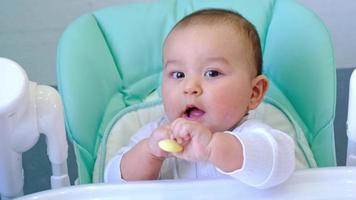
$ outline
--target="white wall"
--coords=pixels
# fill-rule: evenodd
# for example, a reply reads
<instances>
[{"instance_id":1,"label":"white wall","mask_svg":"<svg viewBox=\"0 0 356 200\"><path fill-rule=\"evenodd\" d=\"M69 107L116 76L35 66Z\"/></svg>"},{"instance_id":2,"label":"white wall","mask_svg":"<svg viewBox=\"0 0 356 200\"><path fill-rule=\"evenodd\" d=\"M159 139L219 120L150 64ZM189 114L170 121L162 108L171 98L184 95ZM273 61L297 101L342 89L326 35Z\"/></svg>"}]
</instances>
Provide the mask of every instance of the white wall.
<instances>
[{"instance_id":1,"label":"white wall","mask_svg":"<svg viewBox=\"0 0 356 200\"><path fill-rule=\"evenodd\" d=\"M93 10L103 7L119 3L151 1L153 0L63 0L0 0L0 56L12 59L19 63L27 72L30 79L43 84L56 85L55 70L55 60L56 48L59 37L67 25L77 17ZM338 68L356 67L356 1L352 0L298 0L303 4L316 12L328 27L332 36L334 43L336 60L336 64Z\"/></svg>"},{"instance_id":2,"label":"white wall","mask_svg":"<svg viewBox=\"0 0 356 200\"><path fill-rule=\"evenodd\" d=\"M314 11L324 22L328 28L332 38L334 46L336 61L336 66L339 68L356 68L356 0L297 0L307 7Z\"/></svg>"},{"instance_id":3,"label":"white wall","mask_svg":"<svg viewBox=\"0 0 356 200\"><path fill-rule=\"evenodd\" d=\"M0 0L0 57L4 57L12 59L19 63L26 71L30 80L43 84L56 85L55 68L55 60L57 44L60 36L67 25L79 16L94 10L107 6L119 3L138 2L143 2L149 0Z\"/></svg>"}]
</instances>

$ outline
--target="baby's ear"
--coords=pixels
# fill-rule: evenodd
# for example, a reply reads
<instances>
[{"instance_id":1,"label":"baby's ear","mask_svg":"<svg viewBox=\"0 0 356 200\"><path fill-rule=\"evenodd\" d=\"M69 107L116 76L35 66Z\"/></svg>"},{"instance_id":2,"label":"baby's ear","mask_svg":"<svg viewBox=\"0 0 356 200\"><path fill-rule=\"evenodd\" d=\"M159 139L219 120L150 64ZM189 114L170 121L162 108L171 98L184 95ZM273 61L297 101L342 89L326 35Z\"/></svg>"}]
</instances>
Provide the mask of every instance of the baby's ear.
<instances>
[{"instance_id":1,"label":"baby's ear","mask_svg":"<svg viewBox=\"0 0 356 200\"><path fill-rule=\"evenodd\" d=\"M268 88L269 83L267 77L263 75L258 75L253 81L251 98L250 99L249 110L255 109L262 101L265 94Z\"/></svg>"}]
</instances>

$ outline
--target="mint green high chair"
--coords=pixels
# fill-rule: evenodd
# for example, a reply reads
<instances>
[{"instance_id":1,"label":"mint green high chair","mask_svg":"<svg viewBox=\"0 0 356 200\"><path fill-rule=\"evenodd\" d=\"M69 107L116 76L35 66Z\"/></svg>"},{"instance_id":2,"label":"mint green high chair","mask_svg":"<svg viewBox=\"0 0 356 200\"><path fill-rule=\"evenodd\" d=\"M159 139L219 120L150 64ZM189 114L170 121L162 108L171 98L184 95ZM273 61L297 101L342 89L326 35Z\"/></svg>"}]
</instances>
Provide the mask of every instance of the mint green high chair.
<instances>
[{"instance_id":1,"label":"mint green high chair","mask_svg":"<svg viewBox=\"0 0 356 200\"><path fill-rule=\"evenodd\" d=\"M315 159L319 167L336 166L333 124L336 100L336 73L332 45L328 31L320 20L309 10L292 0L178 0L163 0L157 2L120 5L107 8L90 13L79 18L67 27L60 40L57 55L57 69L58 87L63 99L67 132L74 146L78 167L78 176L79 184L92 182L94 164L103 145L112 126L114 119L128 111L142 108L146 98L159 87L160 72L162 68L161 57L161 51L164 40L169 31L176 22L186 15L194 11L205 8L223 8L235 10L244 16L255 25L261 38L264 72L269 78L272 84L264 101L274 105L287 115L290 120L299 125L304 132ZM160 97L155 97L158 102Z\"/></svg>"}]
</instances>

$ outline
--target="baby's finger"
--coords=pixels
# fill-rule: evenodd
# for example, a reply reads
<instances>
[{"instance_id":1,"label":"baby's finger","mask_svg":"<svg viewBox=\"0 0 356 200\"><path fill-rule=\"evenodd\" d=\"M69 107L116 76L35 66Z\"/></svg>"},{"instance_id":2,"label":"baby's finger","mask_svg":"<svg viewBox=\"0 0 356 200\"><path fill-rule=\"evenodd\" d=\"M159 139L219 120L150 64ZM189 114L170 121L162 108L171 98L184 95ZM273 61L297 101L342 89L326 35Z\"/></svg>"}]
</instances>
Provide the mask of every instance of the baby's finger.
<instances>
[{"instance_id":1,"label":"baby's finger","mask_svg":"<svg viewBox=\"0 0 356 200\"><path fill-rule=\"evenodd\" d=\"M170 137L171 136L171 132L172 132L170 128L167 126L163 126L159 128L158 128L155 134L157 136L154 136L158 139L165 139Z\"/></svg>"},{"instance_id":2,"label":"baby's finger","mask_svg":"<svg viewBox=\"0 0 356 200\"><path fill-rule=\"evenodd\" d=\"M181 127L183 123L184 122L182 118L179 118L177 119L171 123L170 127L172 131L173 132L177 132L180 128L181 130L180 126Z\"/></svg>"},{"instance_id":3,"label":"baby's finger","mask_svg":"<svg viewBox=\"0 0 356 200\"><path fill-rule=\"evenodd\" d=\"M175 140L178 144L183 144L183 139L179 137L176 137Z\"/></svg>"},{"instance_id":4,"label":"baby's finger","mask_svg":"<svg viewBox=\"0 0 356 200\"><path fill-rule=\"evenodd\" d=\"M189 134L187 135L186 135L182 138L187 141L190 140L191 140L191 135Z\"/></svg>"},{"instance_id":5,"label":"baby's finger","mask_svg":"<svg viewBox=\"0 0 356 200\"><path fill-rule=\"evenodd\" d=\"M188 135L189 135L191 131L191 127L189 121L185 120L186 119L179 118L173 122L171 126L172 134L177 138L179 137L184 138Z\"/></svg>"}]
</instances>

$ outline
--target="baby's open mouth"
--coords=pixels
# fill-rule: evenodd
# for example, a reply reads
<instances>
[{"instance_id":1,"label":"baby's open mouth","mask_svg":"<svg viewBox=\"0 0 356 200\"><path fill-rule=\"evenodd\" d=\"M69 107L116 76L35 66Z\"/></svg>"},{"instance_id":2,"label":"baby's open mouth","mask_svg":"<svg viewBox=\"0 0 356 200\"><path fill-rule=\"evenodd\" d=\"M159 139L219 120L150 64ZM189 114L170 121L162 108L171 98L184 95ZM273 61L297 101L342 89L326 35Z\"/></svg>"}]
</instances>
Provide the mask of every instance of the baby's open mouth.
<instances>
[{"instance_id":1,"label":"baby's open mouth","mask_svg":"<svg viewBox=\"0 0 356 200\"><path fill-rule=\"evenodd\" d=\"M205 112L199 108L195 106L188 106L185 111L184 113L184 117L190 119L197 119L205 114Z\"/></svg>"}]
</instances>

